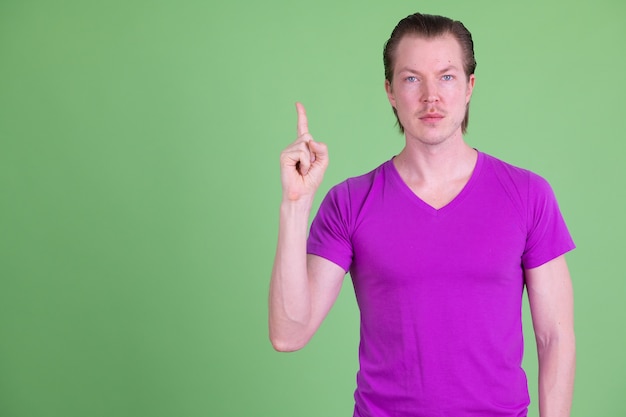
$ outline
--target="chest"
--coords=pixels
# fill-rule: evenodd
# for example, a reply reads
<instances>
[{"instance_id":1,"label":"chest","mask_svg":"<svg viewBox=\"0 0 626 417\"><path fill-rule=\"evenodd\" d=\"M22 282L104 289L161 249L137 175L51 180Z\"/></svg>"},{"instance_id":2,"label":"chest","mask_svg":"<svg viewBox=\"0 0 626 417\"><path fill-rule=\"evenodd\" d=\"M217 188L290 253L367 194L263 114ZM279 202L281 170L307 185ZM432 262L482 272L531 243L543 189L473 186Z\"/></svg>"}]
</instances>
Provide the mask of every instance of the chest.
<instances>
[{"instance_id":1,"label":"chest","mask_svg":"<svg viewBox=\"0 0 626 417\"><path fill-rule=\"evenodd\" d=\"M462 191L471 177L469 175L454 181L449 181L439 184L412 183L405 181L408 188L414 195L426 204L436 210L438 210L444 207L454 200Z\"/></svg>"},{"instance_id":2,"label":"chest","mask_svg":"<svg viewBox=\"0 0 626 417\"><path fill-rule=\"evenodd\" d=\"M473 194L438 211L417 201L405 200L400 204L388 204L382 199L369 205L367 210L360 212L353 238L354 260L351 272L356 284L363 286L381 286L394 289L423 288L433 291L440 287L471 285L486 288L513 284L518 288L522 275L521 259L526 245L526 226L520 211L506 196Z\"/></svg>"}]
</instances>

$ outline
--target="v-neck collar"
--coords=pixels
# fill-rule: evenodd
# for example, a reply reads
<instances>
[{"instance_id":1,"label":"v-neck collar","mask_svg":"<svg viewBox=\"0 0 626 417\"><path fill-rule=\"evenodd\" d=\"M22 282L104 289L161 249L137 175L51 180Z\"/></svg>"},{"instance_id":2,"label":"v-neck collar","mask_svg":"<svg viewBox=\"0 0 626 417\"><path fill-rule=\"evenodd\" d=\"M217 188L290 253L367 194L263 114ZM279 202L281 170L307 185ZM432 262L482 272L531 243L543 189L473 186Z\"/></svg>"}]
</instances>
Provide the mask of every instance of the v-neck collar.
<instances>
[{"instance_id":1,"label":"v-neck collar","mask_svg":"<svg viewBox=\"0 0 626 417\"><path fill-rule=\"evenodd\" d=\"M393 158L386 163L386 167L389 173L393 183L397 185L401 192L417 206L434 216L440 216L452 210L461 203L470 192L476 182L482 168L484 160L484 154L477 150L477 159L473 170L469 179L460 191L451 201L441 208L437 209L427 203L414 193L401 177L393 162Z\"/></svg>"}]
</instances>

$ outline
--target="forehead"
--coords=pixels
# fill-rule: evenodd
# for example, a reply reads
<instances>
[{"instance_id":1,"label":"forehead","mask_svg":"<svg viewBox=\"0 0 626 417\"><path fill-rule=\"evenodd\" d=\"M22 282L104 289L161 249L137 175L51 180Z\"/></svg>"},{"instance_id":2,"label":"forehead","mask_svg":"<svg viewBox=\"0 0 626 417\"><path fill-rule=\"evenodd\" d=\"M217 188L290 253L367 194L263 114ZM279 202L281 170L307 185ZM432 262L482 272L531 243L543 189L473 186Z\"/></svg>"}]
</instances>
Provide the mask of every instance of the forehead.
<instances>
[{"instance_id":1,"label":"forehead","mask_svg":"<svg viewBox=\"0 0 626 417\"><path fill-rule=\"evenodd\" d=\"M459 43L453 35L449 34L436 37L430 38L413 35L406 35L401 39L395 52L395 69L400 70L405 67L411 67L415 69L424 69L435 68L443 66L455 66L463 70L463 58L462 49Z\"/></svg>"}]
</instances>

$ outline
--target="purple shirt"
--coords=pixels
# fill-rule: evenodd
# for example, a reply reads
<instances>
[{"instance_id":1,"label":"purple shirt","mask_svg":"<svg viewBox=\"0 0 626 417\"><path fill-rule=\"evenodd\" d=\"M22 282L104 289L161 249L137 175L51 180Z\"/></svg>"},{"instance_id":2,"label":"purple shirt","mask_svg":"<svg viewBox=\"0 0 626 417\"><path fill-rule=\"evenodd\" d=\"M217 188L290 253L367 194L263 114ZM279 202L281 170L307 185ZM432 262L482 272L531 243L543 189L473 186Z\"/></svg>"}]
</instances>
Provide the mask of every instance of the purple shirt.
<instances>
[{"instance_id":1,"label":"purple shirt","mask_svg":"<svg viewBox=\"0 0 626 417\"><path fill-rule=\"evenodd\" d=\"M361 314L361 336L354 416L363 417L467 417L526 416L529 399L526 377L522 368L523 344L521 316L525 269L537 267L575 248L549 184L539 176L479 152L474 172L463 190L446 206L437 210L418 198L402 180L391 160L364 176L349 179L334 187L325 198L312 225L308 242L308 252L328 259L350 272Z\"/></svg>"}]
</instances>

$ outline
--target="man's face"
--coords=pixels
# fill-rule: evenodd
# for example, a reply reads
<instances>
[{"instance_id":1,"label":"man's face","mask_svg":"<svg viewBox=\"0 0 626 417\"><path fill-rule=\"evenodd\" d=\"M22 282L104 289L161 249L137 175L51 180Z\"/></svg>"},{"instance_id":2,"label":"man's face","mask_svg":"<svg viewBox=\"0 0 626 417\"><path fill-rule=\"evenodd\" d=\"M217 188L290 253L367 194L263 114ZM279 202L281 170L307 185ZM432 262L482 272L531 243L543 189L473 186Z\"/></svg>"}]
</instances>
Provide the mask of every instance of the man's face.
<instances>
[{"instance_id":1,"label":"man's face","mask_svg":"<svg viewBox=\"0 0 626 417\"><path fill-rule=\"evenodd\" d=\"M386 80L386 89L390 103L396 109L398 117L404 128L408 139L415 139L426 145L436 145L444 142L451 138L462 138L461 126L472 92L475 80L473 74L468 78L464 72L462 50L457 40L451 34L429 39L415 36L406 36L401 39L395 52L395 61L392 85Z\"/></svg>"}]
</instances>

